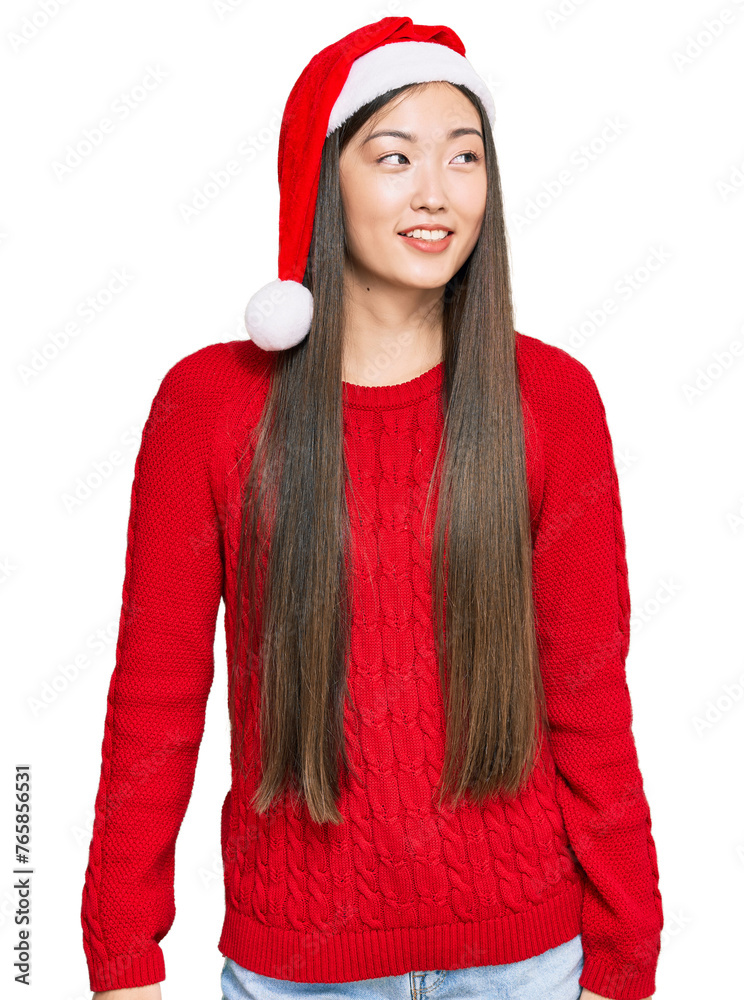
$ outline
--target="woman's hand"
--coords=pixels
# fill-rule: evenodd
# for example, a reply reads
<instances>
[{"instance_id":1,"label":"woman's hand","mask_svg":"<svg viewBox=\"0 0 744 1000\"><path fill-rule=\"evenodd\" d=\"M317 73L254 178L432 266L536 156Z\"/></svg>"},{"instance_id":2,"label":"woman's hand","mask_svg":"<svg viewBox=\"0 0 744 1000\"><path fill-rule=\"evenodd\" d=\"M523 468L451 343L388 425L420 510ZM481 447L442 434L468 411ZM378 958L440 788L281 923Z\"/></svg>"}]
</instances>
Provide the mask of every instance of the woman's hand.
<instances>
[{"instance_id":1,"label":"woman's hand","mask_svg":"<svg viewBox=\"0 0 744 1000\"><path fill-rule=\"evenodd\" d=\"M583 987L579 1000L607 1000L607 998L604 998L597 994ZM644 1000L651 1000L651 997L649 997Z\"/></svg>"},{"instance_id":2,"label":"woman's hand","mask_svg":"<svg viewBox=\"0 0 744 1000\"><path fill-rule=\"evenodd\" d=\"M92 1000L162 1000L160 983L157 983L140 987L125 988L105 991L94 992L92 996Z\"/></svg>"}]
</instances>

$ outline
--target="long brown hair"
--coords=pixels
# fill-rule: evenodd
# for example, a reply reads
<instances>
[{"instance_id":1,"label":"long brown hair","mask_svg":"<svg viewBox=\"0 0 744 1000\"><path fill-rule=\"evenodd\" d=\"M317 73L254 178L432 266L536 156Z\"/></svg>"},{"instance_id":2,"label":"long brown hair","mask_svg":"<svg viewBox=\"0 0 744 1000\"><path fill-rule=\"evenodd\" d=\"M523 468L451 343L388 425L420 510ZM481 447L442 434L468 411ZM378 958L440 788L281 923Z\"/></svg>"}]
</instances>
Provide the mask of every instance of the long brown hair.
<instances>
[{"instance_id":1,"label":"long brown hair","mask_svg":"<svg viewBox=\"0 0 744 1000\"><path fill-rule=\"evenodd\" d=\"M304 281L315 300L311 328L303 342L277 354L261 419L253 434L255 449L243 494L238 564L235 646L232 653L229 712L236 763L244 769L245 718L236 719L237 685L244 685L257 649L262 673L260 724L262 778L251 805L260 814L288 787L304 796L311 817L316 823L344 821L335 803L339 792L339 756L348 768L343 719L351 612L350 527L344 487L348 474L344 452L342 383L345 229L339 181L339 155L356 132L391 100L426 83L394 88L365 105L324 140L312 240ZM541 746L538 718L546 719L533 616L531 537L524 436L508 257L499 172L490 125L480 99L464 85L457 85L479 111L485 145L487 196L480 236L469 258L447 284L442 303L444 380L442 401L444 426L426 502L427 511L438 473L441 485L432 540L432 589L439 674L446 713L447 744L440 793L452 792L455 805L467 790L476 801L496 792L514 796L531 773ZM240 653L245 608L252 656Z\"/></svg>"}]
</instances>

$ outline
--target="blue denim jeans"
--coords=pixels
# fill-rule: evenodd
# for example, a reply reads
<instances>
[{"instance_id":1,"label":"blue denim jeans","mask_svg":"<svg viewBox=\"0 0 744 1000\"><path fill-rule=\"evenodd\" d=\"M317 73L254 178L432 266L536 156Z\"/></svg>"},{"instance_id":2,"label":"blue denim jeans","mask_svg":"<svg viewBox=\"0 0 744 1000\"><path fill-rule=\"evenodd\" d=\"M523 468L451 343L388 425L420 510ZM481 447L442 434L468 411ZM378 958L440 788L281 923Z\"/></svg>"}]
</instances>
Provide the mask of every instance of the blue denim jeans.
<instances>
[{"instance_id":1,"label":"blue denim jeans","mask_svg":"<svg viewBox=\"0 0 744 1000\"><path fill-rule=\"evenodd\" d=\"M500 965L480 966L454 970L414 971L401 975L338 983L304 983L262 976L244 968L226 957L221 978L222 1000L288 1000L292 998L363 1000L487 1000L578 1000L581 993L579 981L584 962L581 934L571 940L525 960Z\"/></svg>"}]
</instances>

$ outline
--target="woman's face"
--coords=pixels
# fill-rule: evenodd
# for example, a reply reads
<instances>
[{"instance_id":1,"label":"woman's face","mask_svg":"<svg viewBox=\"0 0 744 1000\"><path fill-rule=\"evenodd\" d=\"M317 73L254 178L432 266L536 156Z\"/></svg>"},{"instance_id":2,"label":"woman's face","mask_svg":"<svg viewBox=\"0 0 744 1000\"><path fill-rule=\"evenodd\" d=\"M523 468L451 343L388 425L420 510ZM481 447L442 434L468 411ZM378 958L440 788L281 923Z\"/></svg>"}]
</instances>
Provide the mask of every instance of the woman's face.
<instances>
[{"instance_id":1,"label":"woman's face","mask_svg":"<svg viewBox=\"0 0 744 1000\"><path fill-rule=\"evenodd\" d=\"M484 143L477 109L456 87L444 82L434 82L417 92L411 92L365 124L344 149L339 160L340 183L349 251L358 280L427 289L443 287L465 262L478 239L485 209L487 184ZM453 232L443 243L406 238L400 234L421 225Z\"/></svg>"}]
</instances>

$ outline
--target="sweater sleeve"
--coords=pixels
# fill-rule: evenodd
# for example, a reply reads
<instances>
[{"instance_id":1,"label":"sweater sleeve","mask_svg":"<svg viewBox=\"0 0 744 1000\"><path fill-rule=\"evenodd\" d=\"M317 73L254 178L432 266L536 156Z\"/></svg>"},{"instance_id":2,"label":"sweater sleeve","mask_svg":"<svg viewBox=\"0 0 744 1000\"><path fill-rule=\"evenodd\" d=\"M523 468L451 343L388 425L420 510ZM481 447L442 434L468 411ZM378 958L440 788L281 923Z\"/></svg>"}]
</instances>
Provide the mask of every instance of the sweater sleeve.
<instances>
[{"instance_id":1,"label":"sweater sleeve","mask_svg":"<svg viewBox=\"0 0 744 1000\"><path fill-rule=\"evenodd\" d=\"M547 381L543 441L545 482L533 552L534 600L541 670L546 698L550 743L556 767L557 795L571 846L585 877L582 913L584 964L579 985L611 1000L641 1000L653 995L663 919L655 845L632 729L632 708L624 669L629 643L630 603L618 481L604 406L588 368L562 350Z\"/></svg>"},{"instance_id":2,"label":"sweater sleeve","mask_svg":"<svg viewBox=\"0 0 744 1000\"><path fill-rule=\"evenodd\" d=\"M202 384L214 354L205 349L178 362L166 374L153 401L136 458L128 526L125 574L115 664L108 687L100 776L82 900L83 943L93 992L152 984L166 978L161 942L175 920L174 861L176 839L190 798L214 669L213 646L223 578L223 562L217 514L210 483L209 469L216 405Z\"/></svg>"}]
</instances>

